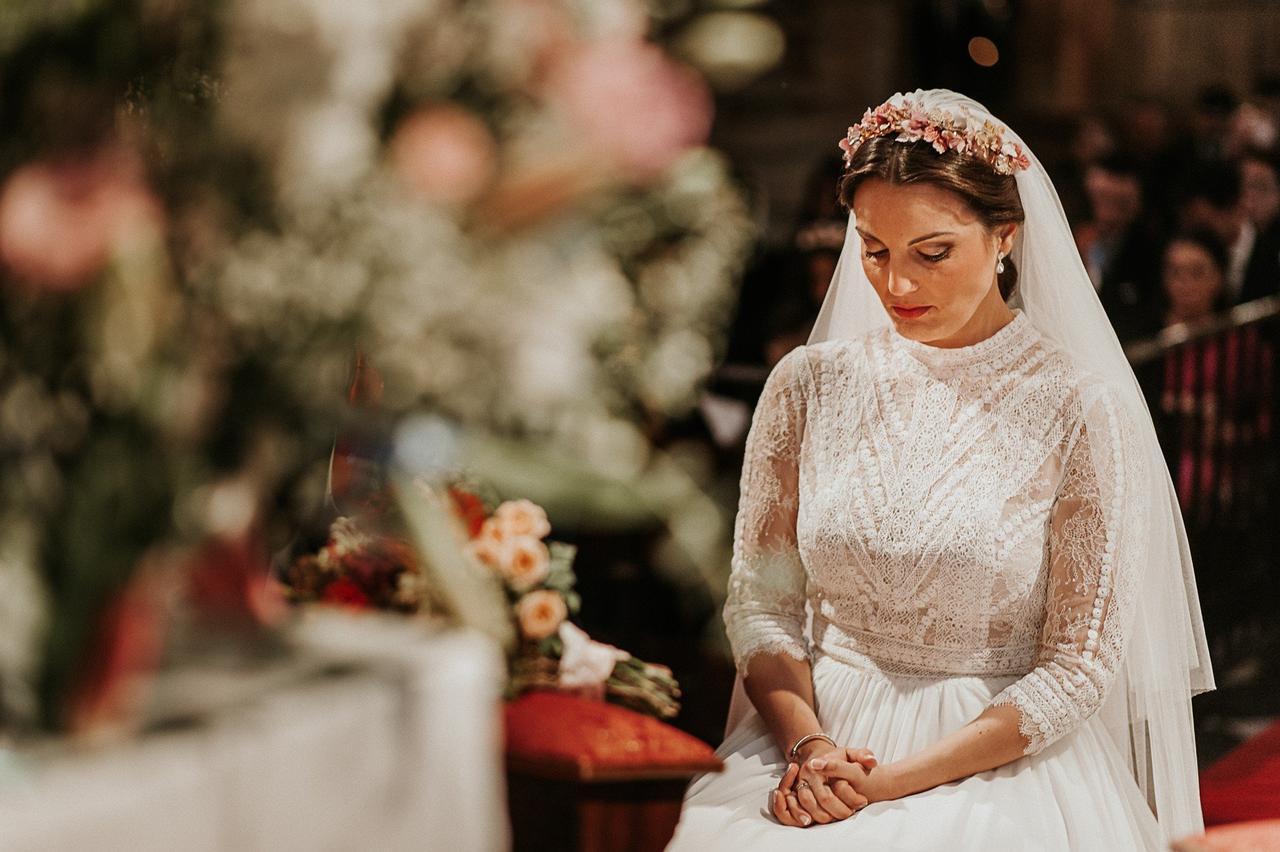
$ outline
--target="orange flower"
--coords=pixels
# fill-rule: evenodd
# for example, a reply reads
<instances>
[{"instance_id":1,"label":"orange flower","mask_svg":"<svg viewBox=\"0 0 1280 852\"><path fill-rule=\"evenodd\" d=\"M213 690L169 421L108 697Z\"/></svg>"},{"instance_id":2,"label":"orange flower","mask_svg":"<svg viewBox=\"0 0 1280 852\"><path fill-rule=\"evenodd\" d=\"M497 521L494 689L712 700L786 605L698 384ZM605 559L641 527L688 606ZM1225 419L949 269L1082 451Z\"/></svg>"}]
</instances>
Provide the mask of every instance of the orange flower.
<instances>
[{"instance_id":1,"label":"orange flower","mask_svg":"<svg viewBox=\"0 0 1280 852\"><path fill-rule=\"evenodd\" d=\"M530 536L538 540L549 534L551 528L545 510L530 500L522 499L502 503L497 509L494 516L507 537L522 536Z\"/></svg>"},{"instance_id":2,"label":"orange flower","mask_svg":"<svg viewBox=\"0 0 1280 852\"><path fill-rule=\"evenodd\" d=\"M496 545L500 545L506 542L508 537L505 526L495 515L484 520L473 539L475 541L486 541Z\"/></svg>"},{"instance_id":3,"label":"orange flower","mask_svg":"<svg viewBox=\"0 0 1280 852\"><path fill-rule=\"evenodd\" d=\"M513 588L520 591L534 587L546 579L549 572L550 555L547 546L541 541L528 535L513 537L506 545L502 570Z\"/></svg>"},{"instance_id":4,"label":"orange flower","mask_svg":"<svg viewBox=\"0 0 1280 852\"><path fill-rule=\"evenodd\" d=\"M466 204L478 197L493 180L497 170L497 145L487 126L473 112L447 102L422 108L405 118L398 126L389 144L392 167L409 187L429 201L450 204Z\"/></svg>"},{"instance_id":5,"label":"orange flower","mask_svg":"<svg viewBox=\"0 0 1280 852\"><path fill-rule=\"evenodd\" d=\"M471 555L482 563L495 570L502 571L506 557L505 555L506 547L505 543L491 537L478 537L468 543L468 549Z\"/></svg>"},{"instance_id":6,"label":"orange flower","mask_svg":"<svg viewBox=\"0 0 1280 852\"><path fill-rule=\"evenodd\" d=\"M521 633L529 639L537 640L552 635L568 615L567 606L563 598L558 592L544 589L527 593L517 602L516 611Z\"/></svg>"}]
</instances>

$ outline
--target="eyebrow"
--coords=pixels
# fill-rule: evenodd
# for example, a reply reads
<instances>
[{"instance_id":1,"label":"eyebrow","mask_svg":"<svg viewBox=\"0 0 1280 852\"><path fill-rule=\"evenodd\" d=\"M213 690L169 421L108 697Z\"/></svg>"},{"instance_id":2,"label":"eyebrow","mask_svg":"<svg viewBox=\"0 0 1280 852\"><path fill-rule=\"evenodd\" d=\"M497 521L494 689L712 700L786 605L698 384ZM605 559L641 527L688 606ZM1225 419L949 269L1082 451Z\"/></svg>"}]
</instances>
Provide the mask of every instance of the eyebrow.
<instances>
[{"instance_id":1,"label":"eyebrow","mask_svg":"<svg viewBox=\"0 0 1280 852\"><path fill-rule=\"evenodd\" d=\"M934 232L916 238L910 241L907 245L913 245L918 242L924 241L935 237L955 234L955 232L939 231L941 232ZM873 239L878 242L882 242L875 236L863 231L860 227L855 227L856 231L865 238Z\"/></svg>"}]
</instances>

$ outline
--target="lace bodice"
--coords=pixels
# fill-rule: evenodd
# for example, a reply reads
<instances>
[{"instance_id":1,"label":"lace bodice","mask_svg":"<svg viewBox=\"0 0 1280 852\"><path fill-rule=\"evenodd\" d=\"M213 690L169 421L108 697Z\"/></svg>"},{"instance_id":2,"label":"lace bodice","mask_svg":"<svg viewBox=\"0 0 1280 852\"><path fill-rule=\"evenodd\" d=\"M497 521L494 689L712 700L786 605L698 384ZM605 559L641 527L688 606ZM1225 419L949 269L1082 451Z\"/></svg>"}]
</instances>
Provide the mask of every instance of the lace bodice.
<instances>
[{"instance_id":1,"label":"lace bodice","mask_svg":"<svg viewBox=\"0 0 1280 852\"><path fill-rule=\"evenodd\" d=\"M990 702L1016 706L1029 755L1061 737L1098 709L1121 663L1137 585L1143 520L1126 497L1127 483L1143 481L1133 428L1110 387L1082 372L1017 309L1011 322L975 345L945 350L905 338L888 326L855 340L833 340L792 350L772 369L753 417L744 459L725 621L738 669L745 675L750 656L767 651L809 660L815 651L898 674L1020 676Z\"/></svg>"}]
</instances>

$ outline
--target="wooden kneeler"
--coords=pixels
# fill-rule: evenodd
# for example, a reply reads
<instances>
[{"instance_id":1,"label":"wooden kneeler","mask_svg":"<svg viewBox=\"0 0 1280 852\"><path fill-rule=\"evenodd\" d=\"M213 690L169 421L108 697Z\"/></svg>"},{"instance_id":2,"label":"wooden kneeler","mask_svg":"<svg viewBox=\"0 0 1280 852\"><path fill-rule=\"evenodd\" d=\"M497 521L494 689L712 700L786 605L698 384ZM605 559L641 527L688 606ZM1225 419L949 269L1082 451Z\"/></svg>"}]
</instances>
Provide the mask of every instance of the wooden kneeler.
<instances>
[{"instance_id":1,"label":"wooden kneeler","mask_svg":"<svg viewBox=\"0 0 1280 852\"><path fill-rule=\"evenodd\" d=\"M662 852L673 834L685 790L692 776L705 771L722 771L723 765L706 743L655 718L613 704L556 692L531 690L505 706L506 756L509 809L514 852Z\"/></svg>"}]
</instances>

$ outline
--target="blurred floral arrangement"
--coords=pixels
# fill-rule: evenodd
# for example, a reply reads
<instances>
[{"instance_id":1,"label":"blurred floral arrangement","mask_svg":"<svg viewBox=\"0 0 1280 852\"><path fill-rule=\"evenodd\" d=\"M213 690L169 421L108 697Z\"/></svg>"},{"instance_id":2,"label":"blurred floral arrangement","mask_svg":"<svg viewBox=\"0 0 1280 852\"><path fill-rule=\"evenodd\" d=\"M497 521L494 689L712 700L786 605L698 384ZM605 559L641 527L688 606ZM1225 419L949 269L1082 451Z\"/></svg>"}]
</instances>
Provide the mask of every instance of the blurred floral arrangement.
<instances>
[{"instance_id":1,"label":"blurred floral arrangement","mask_svg":"<svg viewBox=\"0 0 1280 852\"><path fill-rule=\"evenodd\" d=\"M386 435L392 459L412 470L434 451L420 415L427 411L470 439L486 435L540 463L523 470L520 493L587 503L609 489L563 487L576 470L651 497L643 510L668 522L677 550L696 563L722 544L722 518L685 469L655 444L663 419L687 411L720 352L740 266L755 229L723 158L704 145L711 117L710 91L690 63L716 28L679 4L628 0L377 0L86 0L72 4L8 0L0 23L0 303L0 647L0 730L88 728L136 705L136 690L122 686L158 663L177 608L194 605L208 621L269 630L285 616L269 578L269 560L323 500L333 435L357 428ZM351 408L342 395L357 349L380 371L378 409ZM689 46L678 63L651 35ZM492 470L512 470L509 452Z\"/></svg>"},{"instance_id":2,"label":"blurred floral arrangement","mask_svg":"<svg viewBox=\"0 0 1280 852\"><path fill-rule=\"evenodd\" d=\"M503 587L502 605L519 639L509 647L510 677L505 694L509 700L530 689L553 689L614 702L662 718L672 718L679 712L679 687L668 667L642 661L619 648L593 640L569 619L581 609L573 566L575 547L546 538L552 529L544 509L529 500L505 500L491 511L482 498L459 483L443 486L447 497L431 496L448 504L456 521L453 542ZM354 516L340 516L332 522L327 539L317 552L300 554L279 573L288 599L296 603L322 603L358 609L386 609L406 613L447 611L430 572L424 572L393 502L379 499ZM414 487L430 491L433 487L418 479Z\"/></svg>"}]
</instances>

